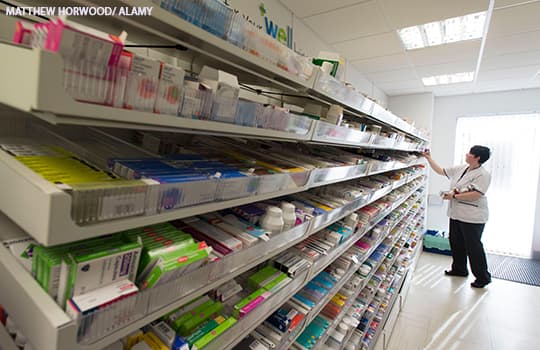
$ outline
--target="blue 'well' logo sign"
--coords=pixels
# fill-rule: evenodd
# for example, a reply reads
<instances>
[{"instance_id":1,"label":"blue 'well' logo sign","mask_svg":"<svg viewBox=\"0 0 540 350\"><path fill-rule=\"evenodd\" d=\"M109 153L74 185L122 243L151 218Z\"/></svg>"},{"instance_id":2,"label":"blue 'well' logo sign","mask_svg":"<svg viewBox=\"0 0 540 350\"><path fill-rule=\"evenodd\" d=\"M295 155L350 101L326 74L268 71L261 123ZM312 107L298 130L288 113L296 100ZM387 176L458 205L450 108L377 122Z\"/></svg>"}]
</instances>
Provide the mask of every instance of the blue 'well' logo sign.
<instances>
[{"instance_id":1,"label":"blue 'well' logo sign","mask_svg":"<svg viewBox=\"0 0 540 350\"><path fill-rule=\"evenodd\" d=\"M271 36L278 41L283 44L292 49L292 29L289 25L285 28L280 27L271 20L270 20L266 14L266 9L263 2L259 5L260 14L264 17L265 23L265 27L267 34Z\"/></svg>"}]
</instances>

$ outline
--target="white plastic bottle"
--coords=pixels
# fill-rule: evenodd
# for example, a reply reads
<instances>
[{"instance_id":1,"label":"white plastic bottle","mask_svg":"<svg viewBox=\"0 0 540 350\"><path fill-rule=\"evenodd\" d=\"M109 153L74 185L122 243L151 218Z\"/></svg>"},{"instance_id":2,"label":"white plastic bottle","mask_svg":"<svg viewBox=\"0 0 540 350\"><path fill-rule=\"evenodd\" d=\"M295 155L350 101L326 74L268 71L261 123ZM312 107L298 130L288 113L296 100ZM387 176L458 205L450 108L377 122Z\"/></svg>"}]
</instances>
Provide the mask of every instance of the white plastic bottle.
<instances>
[{"instance_id":1,"label":"white plastic bottle","mask_svg":"<svg viewBox=\"0 0 540 350\"><path fill-rule=\"evenodd\" d=\"M24 348L25 346L28 342L27 337L19 330L18 330L14 341L15 345L20 348Z\"/></svg>"},{"instance_id":2,"label":"white plastic bottle","mask_svg":"<svg viewBox=\"0 0 540 350\"><path fill-rule=\"evenodd\" d=\"M261 221L261 225L264 229L269 231L274 234L279 233L282 231L284 224L283 215L283 211L278 207L273 206L269 206L266 212Z\"/></svg>"},{"instance_id":3,"label":"white plastic bottle","mask_svg":"<svg viewBox=\"0 0 540 350\"><path fill-rule=\"evenodd\" d=\"M6 324L5 327L7 331L10 336L15 337L17 333L17 329L18 330L16 325L12 318L8 316L6 320Z\"/></svg>"},{"instance_id":4,"label":"white plastic bottle","mask_svg":"<svg viewBox=\"0 0 540 350\"><path fill-rule=\"evenodd\" d=\"M293 204L285 202L281 203L281 207L283 214L283 219L284 223L283 230L288 230L294 227L296 222L296 218L295 207Z\"/></svg>"},{"instance_id":5,"label":"white plastic bottle","mask_svg":"<svg viewBox=\"0 0 540 350\"><path fill-rule=\"evenodd\" d=\"M356 213L351 213L351 214L347 216L345 220L345 224L354 230L356 230L356 228L358 221L358 214Z\"/></svg>"}]
</instances>

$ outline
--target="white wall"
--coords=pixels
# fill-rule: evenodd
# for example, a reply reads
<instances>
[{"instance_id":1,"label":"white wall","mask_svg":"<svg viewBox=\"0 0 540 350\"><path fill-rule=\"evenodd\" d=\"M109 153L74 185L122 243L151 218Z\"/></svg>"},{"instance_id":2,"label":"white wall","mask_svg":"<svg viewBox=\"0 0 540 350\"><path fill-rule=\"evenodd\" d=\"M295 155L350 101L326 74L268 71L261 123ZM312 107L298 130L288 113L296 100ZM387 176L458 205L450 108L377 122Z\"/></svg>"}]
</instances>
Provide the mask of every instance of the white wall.
<instances>
[{"instance_id":1,"label":"white wall","mask_svg":"<svg viewBox=\"0 0 540 350\"><path fill-rule=\"evenodd\" d=\"M15 25L18 19L15 17L7 16L2 13L0 13L0 40L3 40L11 42L13 39L13 35L15 31Z\"/></svg>"},{"instance_id":2,"label":"white wall","mask_svg":"<svg viewBox=\"0 0 540 350\"><path fill-rule=\"evenodd\" d=\"M434 95L431 93L421 93L419 94L414 94L398 96L390 96L388 99L388 107L393 113L401 117L410 121L414 121L415 126L427 130L431 132L433 123L434 99ZM430 209L432 204L428 200L428 219L432 213ZM430 228L426 221L425 223L426 227ZM435 209L435 213L437 214L440 212ZM433 172L431 172L429 177L432 177ZM429 184L428 186L428 192L429 190Z\"/></svg>"},{"instance_id":3,"label":"white wall","mask_svg":"<svg viewBox=\"0 0 540 350\"><path fill-rule=\"evenodd\" d=\"M433 158L442 166L452 165L454 159L455 137L457 118L485 115L504 114L514 114L536 112L540 112L540 89L529 89L525 90L442 97L435 97L433 125L431 146ZM428 228L432 229L447 230L448 222L445 213L447 207L439 206L429 206ZM429 190L430 194L436 194L441 190L446 190L448 186L447 180L441 176L433 175L430 177ZM535 228L536 249L540 250L540 207L537 207L536 223ZM540 188L538 194L538 204L540 204Z\"/></svg>"},{"instance_id":4,"label":"white wall","mask_svg":"<svg viewBox=\"0 0 540 350\"><path fill-rule=\"evenodd\" d=\"M431 93L423 93L419 94L415 94L399 96L392 96L388 98L388 106L391 111L402 118L413 121L416 127L421 129L432 130L432 126L434 103L434 95Z\"/></svg>"},{"instance_id":5,"label":"white wall","mask_svg":"<svg viewBox=\"0 0 540 350\"><path fill-rule=\"evenodd\" d=\"M345 74L345 81L352 84L354 86L360 91L370 96L379 102L383 107L388 107L388 96L382 90L375 86L373 82L369 80L356 68L348 62L347 63Z\"/></svg>"}]
</instances>

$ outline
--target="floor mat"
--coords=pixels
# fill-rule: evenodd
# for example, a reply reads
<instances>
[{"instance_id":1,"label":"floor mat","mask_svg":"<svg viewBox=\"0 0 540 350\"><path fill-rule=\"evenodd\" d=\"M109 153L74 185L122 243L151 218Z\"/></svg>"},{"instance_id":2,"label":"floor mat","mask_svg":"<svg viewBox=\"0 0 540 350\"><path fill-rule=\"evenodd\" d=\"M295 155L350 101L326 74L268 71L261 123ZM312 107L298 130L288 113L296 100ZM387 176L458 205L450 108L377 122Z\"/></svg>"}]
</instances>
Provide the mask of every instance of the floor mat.
<instances>
[{"instance_id":1,"label":"floor mat","mask_svg":"<svg viewBox=\"0 0 540 350\"><path fill-rule=\"evenodd\" d=\"M488 266L492 277L535 286L540 286L540 261L500 255L491 254L487 254Z\"/></svg>"}]
</instances>

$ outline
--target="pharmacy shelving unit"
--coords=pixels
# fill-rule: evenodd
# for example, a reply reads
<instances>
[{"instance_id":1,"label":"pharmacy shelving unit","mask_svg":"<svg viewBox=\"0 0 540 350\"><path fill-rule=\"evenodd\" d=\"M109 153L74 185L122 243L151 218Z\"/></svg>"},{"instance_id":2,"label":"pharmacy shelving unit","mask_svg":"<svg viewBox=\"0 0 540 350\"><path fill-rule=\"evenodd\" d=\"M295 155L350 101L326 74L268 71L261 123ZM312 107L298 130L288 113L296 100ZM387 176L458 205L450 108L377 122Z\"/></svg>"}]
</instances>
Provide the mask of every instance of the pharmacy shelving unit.
<instances>
[{"instance_id":1,"label":"pharmacy shelving unit","mask_svg":"<svg viewBox=\"0 0 540 350\"><path fill-rule=\"evenodd\" d=\"M13 88L3 90L0 96L0 103L34 115L51 123L109 127L117 127L166 131L202 132L212 134L234 136L266 138L289 141L308 141L313 133L316 122L306 136L285 132L247 127L230 124L160 115L77 102L67 95L62 86L62 68L61 61L56 55L38 50L33 50L6 44L0 44L0 53L8 64L0 66L0 76L7 77L7 81L19 81ZM358 167L350 167L360 171L352 171L343 167L334 170L322 169L314 173L308 185L273 193L189 207L151 216L136 217L84 226L77 226L68 218L71 207L71 197L54 185L46 181L6 155L1 155L0 161L4 166L0 167L0 177L6 180L1 184L2 192L8 194L0 199L0 209L10 217L41 243L51 245L74 241L141 226L190 216L303 191L309 188L347 180L367 175ZM18 65L23 65L33 69L18 71L9 68ZM391 170L382 169L366 174L370 175ZM368 143L362 142L355 146L370 147ZM401 169L410 165L400 165L392 169ZM19 202L13 198L24 198ZM34 198L29 203L26 198Z\"/></svg>"},{"instance_id":2,"label":"pharmacy shelving unit","mask_svg":"<svg viewBox=\"0 0 540 350\"><path fill-rule=\"evenodd\" d=\"M406 292L403 287L410 280L410 276L415 268L410 265L405 266L401 256L405 250L410 250L406 243L410 240L406 239L404 244L399 245L400 253L395 255L390 264L396 264L396 273L391 277L391 281L387 282L387 286L392 286L392 292L388 291L383 301L387 301L386 306L386 310L382 319L379 324L375 334L370 340L369 350L380 344L377 343L379 335L383 332L391 333L394 324L397 317L400 307L394 307L397 299L401 299ZM368 318L366 324L368 325L367 328L360 332L362 335L362 340L365 336L366 332L377 313L381 304L379 301L376 307ZM411 225L411 223L417 223L422 219L417 217L423 212L422 206L414 212L408 220L407 225ZM342 343L341 350L347 344L352 335L350 332ZM419 228L414 230L411 234L417 237L422 237L415 231L421 231L421 224ZM365 307L370 305L375 295L374 293ZM418 204L424 201L419 199ZM403 268L400 271L400 264ZM368 313L367 308L364 314ZM384 343L382 348L385 348Z\"/></svg>"},{"instance_id":3,"label":"pharmacy shelving unit","mask_svg":"<svg viewBox=\"0 0 540 350\"><path fill-rule=\"evenodd\" d=\"M136 17L120 16L114 18L130 35L155 44L165 44L180 45L198 54L199 59L207 60L211 63L218 63L226 70L243 78L243 81L264 86L270 84L280 88L314 97L321 102L342 104L351 113L369 117L373 120L380 122L422 140L428 140L417 129L402 120L389 111L359 93L352 93L346 85L317 69L307 78L303 79L284 70L260 57L255 56L228 42L184 20L176 15L157 6L151 0L118 0L118 6L133 7L153 7L152 16L144 16ZM106 0L71 0L66 2L72 5L93 6L111 6ZM110 19L92 18L93 23L106 28L110 27Z\"/></svg>"},{"instance_id":4,"label":"pharmacy shelving unit","mask_svg":"<svg viewBox=\"0 0 540 350\"><path fill-rule=\"evenodd\" d=\"M307 326L321 311L332 298L343 286L347 281L351 279L358 269L387 237L387 234L380 237L364 255L362 259L350 269L321 302L309 312L306 318L305 326ZM314 349L320 349L326 341L329 332L337 326L356 297L365 286L377 270L380 264L372 269L369 275L365 278L361 284L348 300L346 305L342 308L342 312L336 317L323 336L319 340ZM421 184L412 190L401 200L395 203L390 209L379 215L362 235L356 236L352 239L353 243L357 241L374 227L394 210L404 203L411 199L418 189L422 188L423 184ZM288 339L280 345L280 349L287 349L293 344L297 336L301 334L304 329L303 327L296 335ZM388 235L404 220L409 212L409 208L406 213L402 214L401 218L394 223L388 230ZM392 246L399 237L397 234L392 243ZM320 269L316 272L318 273L330 264L326 264L323 268ZM417 203L417 198L412 201ZM345 252L347 250L342 250L341 253ZM348 248L352 245L348 245Z\"/></svg>"},{"instance_id":5,"label":"pharmacy shelving unit","mask_svg":"<svg viewBox=\"0 0 540 350\"><path fill-rule=\"evenodd\" d=\"M364 336L364 340L366 337L367 329L369 329L371 324L373 320L377 314L382 302L385 299L380 299L382 300L378 300L374 308L373 312L365 311L363 317L366 317L367 321L366 322L366 329L363 330ZM391 308L396 299L398 293L396 292L391 294L387 294L386 297L391 297L388 304L390 308ZM391 281L387 285L392 286L396 280L395 280L399 275L397 270L395 275L391 277ZM370 341L370 346L374 346L376 342L377 338L373 337ZM366 305L370 305L373 301L375 297L375 293L371 298L369 303ZM401 284L404 280L399 276ZM375 289L377 291L382 282ZM395 258L392 262L392 266L396 260ZM400 274L403 276L406 271ZM413 219L408 221L414 221ZM400 247L400 250L404 247ZM399 288L396 289L399 291ZM397 254L396 259L398 255Z\"/></svg>"},{"instance_id":6,"label":"pharmacy shelving unit","mask_svg":"<svg viewBox=\"0 0 540 350\"><path fill-rule=\"evenodd\" d=\"M366 118L405 134L416 143L402 142L398 144L361 132L316 121L303 133L279 131L120 109L78 102L72 99L63 88L63 62L59 57L48 52L0 43L0 78L13 84L0 90L0 114L13 114L15 122L3 129L13 131L13 136L27 137L27 125L41 120L49 124L215 135L323 144L333 146L416 152L427 139L416 129L361 94L351 94L345 85L315 69L309 78L301 79L203 30L160 8L154 7L153 15L146 17L92 18L93 23L125 27L132 37L158 44L177 44L195 52L204 64L218 62L223 69L239 76L242 82L274 87L315 99L326 104L339 103L351 114ZM354 201L253 247L225 259L222 264L230 269L226 271L208 266L175 282L177 287L167 294L162 292L163 300L149 308L125 325L89 344L80 343L77 339L77 324L66 315L4 247L0 245L0 278L3 282L0 300L30 340L42 350L70 349L99 350L179 306L266 261L318 231L424 174L417 174L395 182L390 186L374 193L367 199ZM31 236L44 246L65 243L165 221L182 218L286 195L357 178L406 168L416 165L399 163L378 169L354 166L312 170L304 184L284 190L181 208L154 215L132 217L80 226L71 219L72 197L5 154L0 153L0 236L1 240ZM316 274L345 252L355 241L348 241L313 266L246 319L240 321L253 329ZM234 327L220 337L220 349L231 348L247 333L246 328ZM153 2L145 0L120 0L122 6L152 6ZM65 4L108 5L105 1L72 0ZM7 336L4 329L0 329L0 342L4 343ZM217 345L210 343L209 349Z\"/></svg>"},{"instance_id":7,"label":"pharmacy shelving unit","mask_svg":"<svg viewBox=\"0 0 540 350\"><path fill-rule=\"evenodd\" d=\"M414 258L421 252L421 244L416 244L411 253L412 259L408 260L413 262L412 264L406 267L404 272L400 272L398 283L395 287L391 297L387 305L382 318L378 325L374 335L370 341L369 350L375 349L382 337L383 344L382 347L386 349L391 334L399 312L402 306L402 300L408 291L407 287L410 283L412 272L415 268L418 259ZM418 234L414 240L418 243L421 242L422 234Z\"/></svg>"},{"instance_id":8,"label":"pharmacy shelving unit","mask_svg":"<svg viewBox=\"0 0 540 350\"><path fill-rule=\"evenodd\" d=\"M374 266L374 267L366 279L353 293L347 300L347 302L342 309L338 316L334 319L325 333L318 341L313 349L324 349L325 344L329 337L331 332L336 329L358 295L367 284L369 280L374 274L383 262L382 260L378 265ZM338 289L331 295L329 299L330 299L340 290ZM374 250L373 248L365 258L367 259L371 254ZM375 246L376 247L385 240L381 239ZM324 307L330 300L325 300ZM323 309L321 308L317 314Z\"/></svg>"},{"instance_id":9,"label":"pharmacy shelving unit","mask_svg":"<svg viewBox=\"0 0 540 350\"><path fill-rule=\"evenodd\" d=\"M63 349L62 345L68 344L73 349L100 349L181 305L198 296L203 294L261 263L282 251L301 241L310 235L366 205L380 199L394 188L398 188L408 182L400 182L401 186L388 186L387 190L375 192L369 200L354 201L349 205L335 210L318 220L314 220L276 236L268 242L264 242L226 258L220 264L210 264L204 268L185 275L175 283L175 287L166 286L170 293L163 293L163 289L155 291L161 300L155 311L135 319L131 324L90 345L77 345L77 324L70 319L15 260L5 248L0 246L0 275L10 287L2 297L1 302L16 315L26 315L30 313L36 316L22 327L26 334L35 334L34 340L46 335L51 344L44 345L43 349ZM4 229L0 235L1 240L26 237L25 233L5 216L2 216ZM350 239L346 245L342 245L327 258L313 266L317 273L339 256L356 241ZM255 314L263 321L271 312L263 315ZM415 181L422 173L411 176L410 181ZM310 270L305 278L315 275ZM282 304L283 300L288 300L289 294L275 307ZM223 267L215 272L215 265ZM297 290L302 287L303 283L298 285ZM317 227L313 226L317 222Z\"/></svg>"},{"instance_id":10,"label":"pharmacy shelving unit","mask_svg":"<svg viewBox=\"0 0 540 350\"><path fill-rule=\"evenodd\" d=\"M224 350L231 349L237 344L250 332L270 316L278 307L282 305L293 295L297 292L308 282L344 253L357 241L373 228L376 224L385 218L392 210L390 210L377 218L371 226L353 235L345 242L340 245L326 256L316 261L311 268L307 277L302 284L291 290L287 297L278 301L277 298L270 308L264 307L263 312L257 311L258 316L245 321L242 320L225 334L206 347L211 350ZM362 259L358 264L353 265L336 284L333 288L321 302L307 314L304 320L304 325L309 324L319 313L326 304L343 286L354 274L363 261ZM408 193L403 200L399 202L400 205L416 192L424 184L420 184ZM385 238L383 237L373 246L365 256L365 260ZM287 343L281 344L280 348L285 349L294 342L296 337L291 337ZM295 334L298 335L302 332L302 328Z\"/></svg>"}]
</instances>

